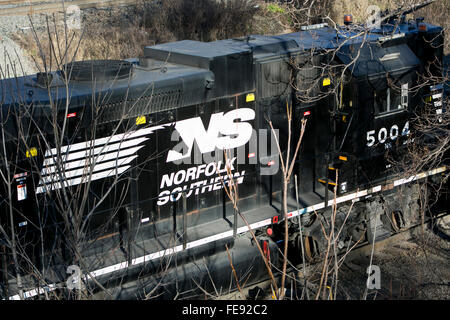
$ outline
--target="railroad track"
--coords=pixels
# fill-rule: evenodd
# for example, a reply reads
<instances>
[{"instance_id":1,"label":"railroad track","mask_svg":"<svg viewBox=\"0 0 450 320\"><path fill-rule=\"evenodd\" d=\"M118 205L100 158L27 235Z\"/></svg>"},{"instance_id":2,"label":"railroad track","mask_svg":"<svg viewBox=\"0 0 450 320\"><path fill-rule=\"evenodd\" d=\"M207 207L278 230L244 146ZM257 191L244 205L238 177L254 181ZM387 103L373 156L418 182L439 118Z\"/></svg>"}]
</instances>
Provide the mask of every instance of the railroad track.
<instances>
[{"instance_id":1,"label":"railroad track","mask_svg":"<svg viewBox=\"0 0 450 320\"><path fill-rule=\"evenodd\" d=\"M108 7L114 5L138 3L136 0L96 0L98 1L90 0L57 1L33 0L18 1L14 0L4 1L0 0L0 16L29 15L40 13L47 13L62 12L70 6L77 5L80 9Z\"/></svg>"}]
</instances>

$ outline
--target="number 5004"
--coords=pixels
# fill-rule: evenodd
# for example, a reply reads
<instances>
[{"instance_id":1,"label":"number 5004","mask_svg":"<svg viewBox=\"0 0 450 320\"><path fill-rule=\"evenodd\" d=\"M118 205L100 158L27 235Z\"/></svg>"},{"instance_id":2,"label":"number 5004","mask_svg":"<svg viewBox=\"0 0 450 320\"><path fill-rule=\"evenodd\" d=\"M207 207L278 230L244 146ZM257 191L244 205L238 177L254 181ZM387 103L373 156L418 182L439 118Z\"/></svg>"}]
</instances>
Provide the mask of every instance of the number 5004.
<instances>
[{"instance_id":1,"label":"number 5004","mask_svg":"<svg viewBox=\"0 0 450 320\"><path fill-rule=\"evenodd\" d=\"M409 127L409 122L406 122L401 132L400 134L399 125L393 124L390 129L388 129L384 127L379 129L378 133L376 135L376 130L372 130L367 132L367 144L365 144L369 147L373 146L376 142L378 139L378 143L382 144L386 142L389 138L393 141L398 138L399 134L402 136L406 136L410 134Z\"/></svg>"}]
</instances>

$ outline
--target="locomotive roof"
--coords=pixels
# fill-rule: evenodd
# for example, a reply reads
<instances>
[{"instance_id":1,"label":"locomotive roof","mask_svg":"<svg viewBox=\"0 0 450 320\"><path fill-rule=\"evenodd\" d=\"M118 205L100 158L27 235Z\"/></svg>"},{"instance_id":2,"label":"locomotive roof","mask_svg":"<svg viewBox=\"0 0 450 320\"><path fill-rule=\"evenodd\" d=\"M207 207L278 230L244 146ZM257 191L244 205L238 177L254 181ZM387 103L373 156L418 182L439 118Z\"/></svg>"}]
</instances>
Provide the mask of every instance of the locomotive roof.
<instances>
[{"instance_id":1,"label":"locomotive roof","mask_svg":"<svg viewBox=\"0 0 450 320\"><path fill-rule=\"evenodd\" d=\"M340 27L336 29L329 27L325 24L322 26L314 29L273 36L253 35L246 37L205 42L186 40L160 44L145 48L145 55L150 57L155 54L159 57L158 52L176 53L209 59L216 57L245 52L252 52L254 58L257 58L272 54L286 53L305 50L315 50L338 49L347 45L351 45L360 44L364 42L375 42L387 35L416 34L419 32L415 23L412 24L407 23L396 26L387 24L383 25L381 29L372 29L369 33L361 35L358 29L349 29L345 27ZM428 30L434 32L442 30L441 27L425 23Z\"/></svg>"},{"instance_id":2,"label":"locomotive roof","mask_svg":"<svg viewBox=\"0 0 450 320\"><path fill-rule=\"evenodd\" d=\"M205 82L212 81L223 82L220 77L225 77L211 67L215 59L227 57L229 62L222 62L220 71L226 73L231 62L239 57L245 56L255 60L286 54L311 50L339 49L338 56L345 62L349 60L344 57L355 58L349 53L350 47L369 42L369 46L363 48L359 61L363 60L368 55L367 50L371 50L371 46L387 34L411 34L419 32L415 23L405 23L397 26L383 25L382 29L374 30L367 34L358 36L355 32L345 27L339 27L339 33L333 28L326 26L299 32L273 36L254 35L237 39L220 40L212 42L203 42L186 40L155 45L144 49L144 56L155 65L164 61L164 66L143 68L138 66L134 69L132 79L109 81L98 83L75 81L70 82L69 95L73 101L78 99L81 104L83 100L88 100L94 87L96 92L106 93L119 93L123 95L131 87L141 94L155 90L168 90L172 87L182 88L184 94L198 94L198 97L192 97L188 100L191 103L205 99ZM29 103L38 101L44 104L48 103L49 99L48 89L36 85L36 75L0 80L0 102L4 105L20 102ZM401 53L401 68L417 64L418 60L409 48L405 46L398 47ZM66 97L65 87L56 80L51 87L50 91L52 98L64 101ZM373 70L356 65L352 72L357 76ZM440 31L441 27L426 24L429 31ZM382 56L389 53L389 49L380 49L378 55ZM215 96L220 96L222 92L215 92ZM225 94L231 92L224 90Z\"/></svg>"},{"instance_id":3,"label":"locomotive roof","mask_svg":"<svg viewBox=\"0 0 450 320\"><path fill-rule=\"evenodd\" d=\"M368 43L361 46L356 45L352 46L346 46L340 49L337 53L338 57L344 64L349 65L351 71L354 76L358 78L367 76L374 77L388 73L398 73L416 66L420 64L419 60L409 47L405 44L396 45L385 47L381 47L372 43Z\"/></svg>"}]
</instances>

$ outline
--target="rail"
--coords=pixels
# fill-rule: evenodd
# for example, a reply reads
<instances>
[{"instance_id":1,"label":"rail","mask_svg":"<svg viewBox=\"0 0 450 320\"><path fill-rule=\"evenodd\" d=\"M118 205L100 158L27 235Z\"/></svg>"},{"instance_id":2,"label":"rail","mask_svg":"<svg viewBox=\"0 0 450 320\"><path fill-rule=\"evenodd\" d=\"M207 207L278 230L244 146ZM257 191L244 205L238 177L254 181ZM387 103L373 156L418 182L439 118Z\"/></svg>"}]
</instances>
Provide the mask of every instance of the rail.
<instances>
[{"instance_id":1,"label":"rail","mask_svg":"<svg viewBox=\"0 0 450 320\"><path fill-rule=\"evenodd\" d=\"M62 12L70 6L77 6L81 9L106 7L121 4L131 4L139 2L135 0L102 0L98 1L88 0L59 1L31 0L22 1L12 0L4 1L0 0L0 6L10 6L6 7L0 8L0 16L29 15L40 13L45 13Z\"/></svg>"}]
</instances>

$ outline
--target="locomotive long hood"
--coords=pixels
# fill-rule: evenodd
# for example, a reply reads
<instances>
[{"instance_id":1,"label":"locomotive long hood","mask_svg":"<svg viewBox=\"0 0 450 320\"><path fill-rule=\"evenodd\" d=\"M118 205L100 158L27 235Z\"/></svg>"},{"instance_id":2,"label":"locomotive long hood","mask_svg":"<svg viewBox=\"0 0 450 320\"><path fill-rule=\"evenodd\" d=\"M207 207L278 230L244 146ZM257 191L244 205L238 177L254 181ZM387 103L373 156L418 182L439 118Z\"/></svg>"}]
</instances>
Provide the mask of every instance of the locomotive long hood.
<instances>
[{"instance_id":1,"label":"locomotive long hood","mask_svg":"<svg viewBox=\"0 0 450 320\"><path fill-rule=\"evenodd\" d=\"M88 81L81 81L73 80L65 81L61 71L53 72L49 75L52 79L48 88L39 83L36 75L8 79L1 81L0 100L3 108L13 105L18 106L38 106L42 109L48 108L55 101L60 109L64 109L68 98L70 103L69 113L82 106L87 106L97 103L102 105L115 103L119 105L125 100L130 101L145 100L149 104L145 98L154 98L151 107L156 110L139 110L143 111L161 111L162 107L166 109L179 107L184 104L193 104L212 99L210 87L214 84L214 74L208 70L193 67L155 61L144 67L135 65L130 76L118 79L117 78ZM158 105L157 96L162 94L179 96L174 103L169 106Z\"/></svg>"}]
</instances>

